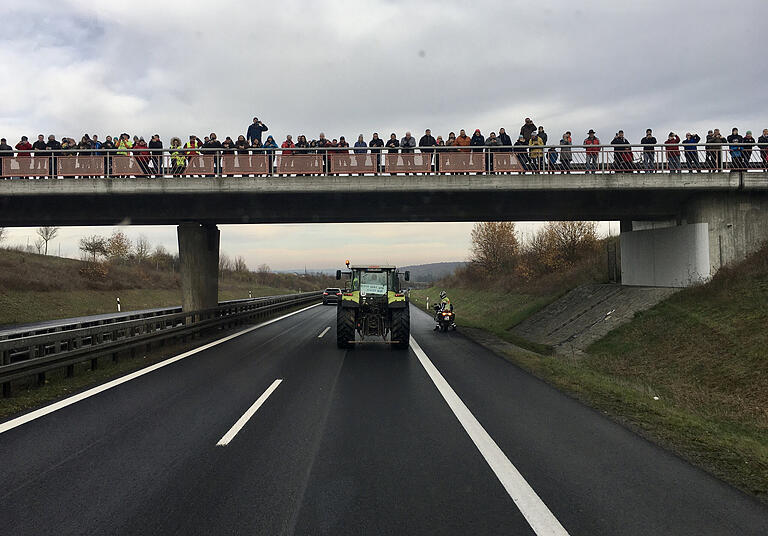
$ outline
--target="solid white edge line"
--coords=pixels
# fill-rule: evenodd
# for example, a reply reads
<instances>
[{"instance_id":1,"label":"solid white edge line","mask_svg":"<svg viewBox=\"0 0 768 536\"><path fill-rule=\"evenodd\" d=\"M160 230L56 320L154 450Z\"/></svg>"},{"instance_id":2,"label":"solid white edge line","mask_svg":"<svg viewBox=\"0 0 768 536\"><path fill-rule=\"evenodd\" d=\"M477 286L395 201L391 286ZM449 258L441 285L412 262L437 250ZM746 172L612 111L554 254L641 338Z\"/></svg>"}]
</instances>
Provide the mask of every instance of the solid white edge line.
<instances>
[{"instance_id":1,"label":"solid white edge line","mask_svg":"<svg viewBox=\"0 0 768 536\"><path fill-rule=\"evenodd\" d=\"M284 380L280 379L276 379L267 389L249 408L235 423L230 429L219 441L215 446L227 446L231 441L255 413L280 384Z\"/></svg>"},{"instance_id":2,"label":"solid white edge line","mask_svg":"<svg viewBox=\"0 0 768 536\"><path fill-rule=\"evenodd\" d=\"M537 536L568 536L568 533L487 432L451 387L411 335L409 344L425 370L465 430Z\"/></svg>"},{"instance_id":3,"label":"solid white edge line","mask_svg":"<svg viewBox=\"0 0 768 536\"><path fill-rule=\"evenodd\" d=\"M330 326L327 326L318 336L318 338L322 338L330 329Z\"/></svg>"},{"instance_id":4,"label":"solid white edge line","mask_svg":"<svg viewBox=\"0 0 768 536\"><path fill-rule=\"evenodd\" d=\"M154 371L171 364L255 330L321 305L315 304L304 308L264 322L228 336L206 344L202 346L126 375L49 405L0 424L0 434L66 407Z\"/></svg>"}]
</instances>

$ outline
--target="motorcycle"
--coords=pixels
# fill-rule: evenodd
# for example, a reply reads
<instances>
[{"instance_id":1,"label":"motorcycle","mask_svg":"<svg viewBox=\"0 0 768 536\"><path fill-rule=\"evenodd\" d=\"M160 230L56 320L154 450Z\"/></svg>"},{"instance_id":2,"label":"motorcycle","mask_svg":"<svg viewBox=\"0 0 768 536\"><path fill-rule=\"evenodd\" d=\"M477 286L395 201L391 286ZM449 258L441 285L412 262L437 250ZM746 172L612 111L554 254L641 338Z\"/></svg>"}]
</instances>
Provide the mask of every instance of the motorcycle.
<instances>
[{"instance_id":1,"label":"motorcycle","mask_svg":"<svg viewBox=\"0 0 768 536\"><path fill-rule=\"evenodd\" d=\"M435 311L435 323L436 321L435 331L447 332L449 329L456 330L455 318L455 314L453 310L441 310L440 304L435 304L433 307Z\"/></svg>"}]
</instances>

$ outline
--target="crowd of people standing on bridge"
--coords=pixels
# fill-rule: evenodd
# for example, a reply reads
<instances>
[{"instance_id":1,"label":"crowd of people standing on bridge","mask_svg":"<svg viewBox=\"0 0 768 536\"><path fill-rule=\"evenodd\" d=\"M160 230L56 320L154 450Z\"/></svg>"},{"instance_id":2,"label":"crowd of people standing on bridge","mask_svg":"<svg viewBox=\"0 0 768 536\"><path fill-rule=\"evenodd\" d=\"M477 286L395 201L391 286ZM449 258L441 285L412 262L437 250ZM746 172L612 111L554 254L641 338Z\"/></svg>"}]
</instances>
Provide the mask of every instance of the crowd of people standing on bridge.
<instances>
[{"instance_id":1,"label":"crowd of people standing on bridge","mask_svg":"<svg viewBox=\"0 0 768 536\"><path fill-rule=\"evenodd\" d=\"M125 133L100 140L98 135L83 134L79 142L72 138L39 135L33 144L25 135L12 148L4 138L0 139L0 156L6 157L96 155L133 155L143 175L181 174L191 157L205 153L224 154L258 154L279 152L284 155L334 152L369 153L396 153L433 152L440 150L467 152L510 152L515 154L524 171L561 171L567 173L574 169L574 140L570 131L564 132L558 143L551 143L543 126L536 126L530 118L525 119L517 137L514 141L503 127L485 136L476 128L470 137L463 128L457 134L451 131L445 139L442 135L433 136L429 128L418 141L408 130L402 138L392 133L384 140L375 131L368 142L361 133L351 146L344 135L331 139L321 132L317 139L308 140L305 135L288 135L279 143L269 134L267 124L255 117L244 134L233 138L227 135L222 142L214 132L202 139L193 134L184 142L178 137L171 138L169 148L165 148L158 134L151 136L148 143L144 137ZM609 163L612 170L629 172L642 171L653 173L659 169L661 145L664 151L669 171L679 173L683 168L693 171L723 168L723 148L727 146L732 168L756 167L768 170L768 128L756 140L748 129L743 137L735 127L725 138L718 129L710 130L704 139L707 147L701 147L702 139L696 132L686 132L683 138L671 131L665 141L659 142L649 128L638 143L629 142L623 130L617 131L609 143L613 149L613 162ZM600 165L601 141L594 129L589 129L581 144L582 161L578 162L587 173L595 172ZM161 156L165 153L170 157L170 168L163 169ZM51 159L51 175L56 176L55 159ZM753 164L752 157L755 148L760 160ZM221 172L220 161L216 158L215 171Z\"/></svg>"}]
</instances>

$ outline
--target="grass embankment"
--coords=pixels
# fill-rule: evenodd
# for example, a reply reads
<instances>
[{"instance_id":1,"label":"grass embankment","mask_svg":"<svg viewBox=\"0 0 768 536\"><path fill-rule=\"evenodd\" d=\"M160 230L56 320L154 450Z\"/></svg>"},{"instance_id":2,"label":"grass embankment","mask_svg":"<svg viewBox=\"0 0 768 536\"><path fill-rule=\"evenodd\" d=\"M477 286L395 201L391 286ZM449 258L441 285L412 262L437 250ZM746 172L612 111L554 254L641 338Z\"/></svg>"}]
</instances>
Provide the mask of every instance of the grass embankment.
<instances>
[{"instance_id":1,"label":"grass embankment","mask_svg":"<svg viewBox=\"0 0 768 536\"><path fill-rule=\"evenodd\" d=\"M0 325L28 323L46 320L116 312L116 299L120 297L122 310L127 311L158 307L176 306L181 304L181 287L178 273L171 268L158 270L152 265L125 265L102 263L96 265L76 260L0 249ZM226 273L219 283L219 301L247 298L250 290L254 296L275 295L307 290L322 289L327 282L316 278L302 278L287 274L257 274L249 273Z\"/></svg>"},{"instance_id":2,"label":"grass embankment","mask_svg":"<svg viewBox=\"0 0 768 536\"><path fill-rule=\"evenodd\" d=\"M768 246L737 266L721 270L707 285L683 290L615 330L589 348L586 356L581 358L538 355L509 347L502 351L507 359L631 427L650 439L672 450L704 469L763 500L768 502ZM530 305L518 299L495 298L487 291L448 292L457 302L457 317L464 316L464 325L481 328L496 334L511 327Z\"/></svg>"},{"instance_id":3,"label":"grass embankment","mask_svg":"<svg viewBox=\"0 0 768 536\"><path fill-rule=\"evenodd\" d=\"M551 354L552 350L549 346L525 340L510 332L510 328L547 305L559 297L561 293L533 295L510 292L502 293L495 291L460 288L435 288L423 290L411 290L411 301L422 308L426 308L426 298L429 297L430 313L432 304L439 303L439 290L446 290L448 296L455 305L457 325L472 328L485 330L507 341L527 349L546 355Z\"/></svg>"}]
</instances>

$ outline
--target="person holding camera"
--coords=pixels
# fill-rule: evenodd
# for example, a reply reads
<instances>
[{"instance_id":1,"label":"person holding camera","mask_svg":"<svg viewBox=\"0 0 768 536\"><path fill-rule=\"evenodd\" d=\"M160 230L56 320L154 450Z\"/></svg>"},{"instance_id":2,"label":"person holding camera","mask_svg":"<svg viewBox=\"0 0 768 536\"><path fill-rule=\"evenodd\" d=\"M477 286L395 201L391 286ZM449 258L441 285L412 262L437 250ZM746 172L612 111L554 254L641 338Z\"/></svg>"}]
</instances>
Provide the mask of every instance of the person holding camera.
<instances>
[{"instance_id":1,"label":"person holding camera","mask_svg":"<svg viewBox=\"0 0 768 536\"><path fill-rule=\"evenodd\" d=\"M268 131L268 127L256 117L253 118L253 123L248 127L246 136L249 142L253 145L256 139L259 143L258 147L263 145L262 138L262 133Z\"/></svg>"}]
</instances>

